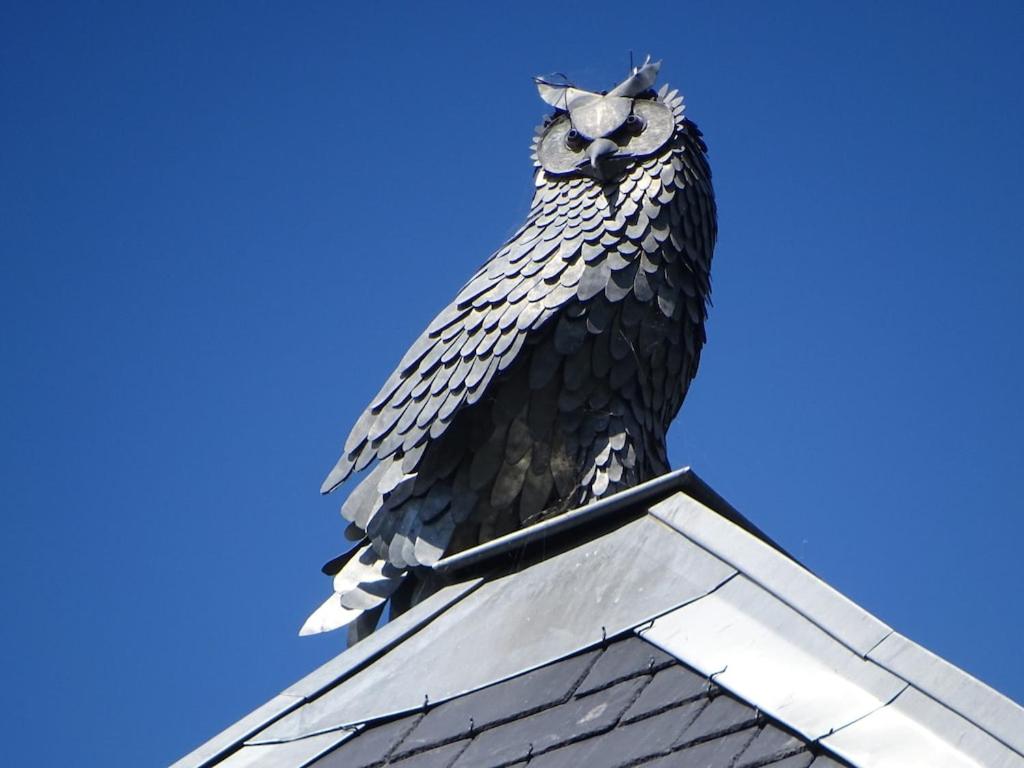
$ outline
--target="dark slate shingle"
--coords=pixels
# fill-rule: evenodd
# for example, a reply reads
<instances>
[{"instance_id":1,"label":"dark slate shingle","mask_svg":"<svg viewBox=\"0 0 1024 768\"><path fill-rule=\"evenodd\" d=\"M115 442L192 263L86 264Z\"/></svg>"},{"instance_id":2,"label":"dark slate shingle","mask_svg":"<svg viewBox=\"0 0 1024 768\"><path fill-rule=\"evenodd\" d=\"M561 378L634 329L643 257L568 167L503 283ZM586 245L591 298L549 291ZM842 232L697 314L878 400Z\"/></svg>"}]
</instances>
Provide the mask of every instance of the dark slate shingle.
<instances>
[{"instance_id":1,"label":"dark slate shingle","mask_svg":"<svg viewBox=\"0 0 1024 768\"><path fill-rule=\"evenodd\" d=\"M768 762L769 758L780 759L804 748L806 743L769 723L758 734L756 738L742 755L736 768L743 768Z\"/></svg>"},{"instance_id":2,"label":"dark slate shingle","mask_svg":"<svg viewBox=\"0 0 1024 768\"><path fill-rule=\"evenodd\" d=\"M757 722L757 714L753 708L740 702L726 694L719 694L712 699L695 720L682 734L675 745L691 743L753 725Z\"/></svg>"},{"instance_id":3,"label":"dark slate shingle","mask_svg":"<svg viewBox=\"0 0 1024 768\"><path fill-rule=\"evenodd\" d=\"M468 745L469 740L462 740L432 749L417 753L404 759L389 762L388 765L397 768L449 768Z\"/></svg>"},{"instance_id":4,"label":"dark slate shingle","mask_svg":"<svg viewBox=\"0 0 1024 768\"><path fill-rule=\"evenodd\" d=\"M577 690L577 695L581 695L641 674L651 673L675 663L675 660L656 647L637 637L633 636L610 644L601 655Z\"/></svg>"},{"instance_id":5,"label":"dark slate shingle","mask_svg":"<svg viewBox=\"0 0 1024 768\"><path fill-rule=\"evenodd\" d=\"M644 764L644 768L726 768L734 764L736 758L747 746L756 735L755 729L750 728L689 746L681 749L669 755Z\"/></svg>"},{"instance_id":6,"label":"dark slate shingle","mask_svg":"<svg viewBox=\"0 0 1024 768\"><path fill-rule=\"evenodd\" d=\"M804 751L797 754L770 763L764 764L760 768L810 768L814 757L809 751ZM830 768L843 768L840 764L832 762ZM821 768L829 768L827 764L817 764Z\"/></svg>"},{"instance_id":7,"label":"dark slate shingle","mask_svg":"<svg viewBox=\"0 0 1024 768\"><path fill-rule=\"evenodd\" d=\"M809 768L845 768L845 764L826 756L823 755L816 758ZM774 765L773 768L777 768Z\"/></svg>"},{"instance_id":8,"label":"dark slate shingle","mask_svg":"<svg viewBox=\"0 0 1024 768\"><path fill-rule=\"evenodd\" d=\"M683 706L634 723L616 728L601 736L572 744L546 753L531 760L529 764L530 768L568 768L576 766L586 766L590 768L615 768L667 752L683 730L691 723L706 702L696 701Z\"/></svg>"},{"instance_id":9,"label":"dark slate shingle","mask_svg":"<svg viewBox=\"0 0 1024 768\"><path fill-rule=\"evenodd\" d=\"M599 651L592 651L560 661L537 670L441 704L430 710L401 746L400 753L410 752L463 737L497 723L508 721L565 701L592 664Z\"/></svg>"},{"instance_id":10,"label":"dark slate shingle","mask_svg":"<svg viewBox=\"0 0 1024 768\"><path fill-rule=\"evenodd\" d=\"M369 727L343 743L339 748L329 753L312 764L316 768L365 768L383 764L385 758L400 742L422 715L416 714L393 721Z\"/></svg>"},{"instance_id":11,"label":"dark slate shingle","mask_svg":"<svg viewBox=\"0 0 1024 768\"><path fill-rule=\"evenodd\" d=\"M708 694L708 687L706 679L677 664L658 672L631 708L624 714L624 721L629 722L674 706L686 700Z\"/></svg>"},{"instance_id":12,"label":"dark slate shingle","mask_svg":"<svg viewBox=\"0 0 1024 768\"><path fill-rule=\"evenodd\" d=\"M484 731L477 736L455 764L454 768L475 768L479 766L502 765L544 752L558 746L606 731L613 727L646 681L642 679L633 679L527 717Z\"/></svg>"}]
</instances>

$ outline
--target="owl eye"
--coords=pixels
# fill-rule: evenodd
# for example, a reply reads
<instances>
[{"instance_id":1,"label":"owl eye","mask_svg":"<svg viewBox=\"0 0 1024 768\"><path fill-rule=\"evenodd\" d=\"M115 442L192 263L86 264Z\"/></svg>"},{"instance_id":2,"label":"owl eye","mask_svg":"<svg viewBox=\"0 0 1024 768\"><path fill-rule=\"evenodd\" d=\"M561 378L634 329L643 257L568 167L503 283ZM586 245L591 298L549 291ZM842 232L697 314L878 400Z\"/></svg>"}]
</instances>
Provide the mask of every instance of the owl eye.
<instances>
[{"instance_id":1,"label":"owl eye","mask_svg":"<svg viewBox=\"0 0 1024 768\"><path fill-rule=\"evenodd\" d=\"M639 135L646 127L646 121L639 115L632 113L625 119L624 126L626 132L632 135Z\"/></svg>"},{"instance_id":2,"label":"owl eye","mask_svg":"<svg viewBox=\"0 0 1024 768\"><path fill-rule=\"evenodd\" d=\"M570 129L565 136L565 144L566 148L573 152L580 152L584 147L586 142L583 136L575 129Z\"/></svg>"}]
</instances>

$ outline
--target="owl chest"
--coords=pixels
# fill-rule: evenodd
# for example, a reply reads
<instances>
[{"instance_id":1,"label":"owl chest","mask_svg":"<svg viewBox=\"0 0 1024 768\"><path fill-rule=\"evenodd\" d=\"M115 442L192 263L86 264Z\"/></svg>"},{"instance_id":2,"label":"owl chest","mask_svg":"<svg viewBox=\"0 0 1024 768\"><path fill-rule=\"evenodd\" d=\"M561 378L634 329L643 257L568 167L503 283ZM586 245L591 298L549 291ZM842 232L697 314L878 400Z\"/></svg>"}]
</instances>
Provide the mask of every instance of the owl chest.
<instances>
[{"instance_id":1,"label":"owl chest","mask_svg":"<svg viewBox=\"0 0 1024 768\"><path fill-rule=\"evenodd\" d=\"M589 336L590 371L598 381L602 381L612 396L621 396L642 409L648 426L666 425L676 413L695 370L704 337L704 301L692 270L670 243L654 246L626 238L615 244L609 243L605 257L600 263L588 264L581 279L582 294L577 308L569 309L567 315L579 314L578 321L584 322ZM592 283L601 287L597 291L587 287Z\"/></svg>"},{"instance_id":2,"label":"owl chest","mask_svg":"<svg viewBox=\"0 0 1024 768\"><path fill-rule=\"evenodd\" d=\"M601 251L597 258L588 258L585 250L577 297L590 312L613 317L624 335L640 345L641 356L646 357L652 346L678 339L682 341L704 323L705 301L700 279L687 252L684 230L673 206L676 201L670 197L665 204L647 201L623 222L619 217L609 220L600 240Z\"/></svg>"}]
</instances>

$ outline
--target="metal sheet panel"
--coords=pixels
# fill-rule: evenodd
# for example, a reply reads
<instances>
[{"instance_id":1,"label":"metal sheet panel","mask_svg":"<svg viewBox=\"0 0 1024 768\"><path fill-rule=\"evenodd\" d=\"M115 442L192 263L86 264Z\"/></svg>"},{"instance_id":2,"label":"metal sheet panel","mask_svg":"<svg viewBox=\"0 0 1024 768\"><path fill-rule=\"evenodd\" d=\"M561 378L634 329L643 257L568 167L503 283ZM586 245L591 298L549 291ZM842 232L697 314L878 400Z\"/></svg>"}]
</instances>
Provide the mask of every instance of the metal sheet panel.
<instances>
[{"instance_id":1,"label":"metal sheet panel","mask_svg":"<svg viewBox=\"0 0 1024 768\"><path fill-rule=\"evenodd\" d=\"M171 768L201 768L210 764L219 757L267 725L303 703L303 698L281 693L187 755L172 764Z\"/></svg>"},{"instance_id":2,"label":"metal sheet panel","mask_svg":"<svg viewBox=\"0 0 1024 768\"><path fill-rule=\"evenodd\" d=\"M224 768L304 768L355 734L356 730L339 730L289 742L261 745L247 745L230 755L218 765Z\"/></svg>"},{"instance_id":3,"label":"metal sheet panel","mask_svg":"<svg viewBox=\"0 0 1024 768\"><path fill-rule=\"evenodd\" d=\"M439 614L474 590L482 583L482 579L476 578L445 587L440 590L314 671L285 690L284 694L310 699L336 684L339 680L358 669L420 629Z\"/></svg>"},{"instance_id":4,"label":"metal sheet panel","mask_svg":"<svg viewBox=\"0 0 1024 768\"><path fill-rule=\"evenodd\" d=\"M906 680L925 693L942 703L985 730L1019 753L1024 753L1024 708L937 656L898 633L893 633L868 654L870 658Z\"/></svg>"},{"instance_id":5,"label":"metal sheet panel","mask_svg":"<svg viewBox=\"0 0 1024 768\"><path fill-rule=\"evenodd\" d=\"M909 688L889 705L823 739L822 744L857 766L871 766L875 768L998 768L1023 768L1024 759L960 716L913 688Z\"/></svg>"},{"instance_id":6,"label":"metal sheet panel","mask_svg":"<svg viewBox=\"0 0 1024 768\"><path fill-rule=\"evenodd\" d=\"M708 593L734 574L733 570L654 518L644 517L577 547L537 563L524 570L486 583L370 666L267 729L260 738L287 739L416 709L427 700L434 703L475 690L562 658L623 631Z\"/></svg>"},{"instance_id":7,"label":"metal sheet panel","mask_svg":"<svg viewBox=\"0 0 1024 768\"><path fill-rule=\"evenodd\" d=\"M678 493L652 507L650 512L714 554L791 606L862 656L892 632L891 628L851 601L791 559L689 496Z\"/></svg>"},{"instance_id":8,"label":"metal sheet panel","mask_svg":"<svg viewBox=\"0 0 1024 768\"><path fill-rule=\"evenodd\" d=\"M872 662L864 660L788 606L745 577L737 576L715 592L656 620L650 628L639 631L642 636L812 740L868 714L892 699L906 683Z\"/></svg>"}]
</instances>

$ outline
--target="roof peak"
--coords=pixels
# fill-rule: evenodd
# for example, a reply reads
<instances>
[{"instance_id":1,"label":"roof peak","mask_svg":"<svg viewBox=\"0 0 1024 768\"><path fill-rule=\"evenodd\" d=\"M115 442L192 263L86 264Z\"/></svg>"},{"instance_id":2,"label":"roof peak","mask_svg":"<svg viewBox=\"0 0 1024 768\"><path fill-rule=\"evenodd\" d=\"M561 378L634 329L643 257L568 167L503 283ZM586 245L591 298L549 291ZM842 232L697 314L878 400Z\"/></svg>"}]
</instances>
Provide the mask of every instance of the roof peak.
<instances>
[{"instance_id":1,"label":"roof peak","mask_svg":"<svg viewBox=\"0 0 1024 768\"><path fill-rule=\"evenodd\" d=\"M637 635L792 732L856 766L945 766L1013 768L1024 766L1024 709L952 665L921 648L836 591L783 552L686 468L570 514L560 529L553 520L450 559L437 576L451 582L287 690L179 763L174 768L307 765L351 738L354 745L376 724L457 700L605 644L611 638ZM544 548L571 528L576 539L573 546ZM535 551L525 563L520 553L532 546Z\"/></svg>"}]
</instances>

